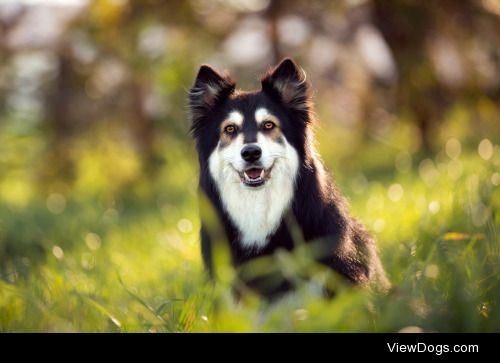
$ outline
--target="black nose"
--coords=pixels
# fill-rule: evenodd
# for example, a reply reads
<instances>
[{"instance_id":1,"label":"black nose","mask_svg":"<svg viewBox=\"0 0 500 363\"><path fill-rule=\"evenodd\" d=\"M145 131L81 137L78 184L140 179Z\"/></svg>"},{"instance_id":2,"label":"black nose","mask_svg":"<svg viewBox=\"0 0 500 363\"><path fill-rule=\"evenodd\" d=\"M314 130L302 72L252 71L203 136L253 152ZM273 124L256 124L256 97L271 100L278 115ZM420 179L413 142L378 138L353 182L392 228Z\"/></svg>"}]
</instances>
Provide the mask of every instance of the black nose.
<instances>
[{"instance_id":1,"label":"black nose","mask_svg":"<svg viewBox=\"0 0 500 363\"><path fill-rule=\"evenodd\" d=\"M242 149L241 154L242 157L245 161L250 162L254 162L258 160L261 157L262 151L260 147L256 145L247 145Z\"/></svg>"}]
</instances>

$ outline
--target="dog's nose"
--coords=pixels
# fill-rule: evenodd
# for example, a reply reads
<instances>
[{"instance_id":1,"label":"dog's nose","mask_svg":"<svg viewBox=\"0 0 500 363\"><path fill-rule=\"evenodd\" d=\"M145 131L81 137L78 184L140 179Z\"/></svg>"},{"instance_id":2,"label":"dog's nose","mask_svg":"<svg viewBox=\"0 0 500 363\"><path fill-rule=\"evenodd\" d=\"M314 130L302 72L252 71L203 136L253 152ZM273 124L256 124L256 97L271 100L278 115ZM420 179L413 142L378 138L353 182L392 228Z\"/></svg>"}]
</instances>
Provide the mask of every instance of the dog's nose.
<instances>
[{"instance_id":1,"label":"dog's nose","mask_svg":"<svg viewBox=\"0 0 500 363\"><path fill-rule=\"evenodd\" d=\"M245 161L250 162L254 162L258 160L261 156L262 155L262 151L260 147L256 145L247 145L242 149L241 154L242 157Z\"/></svg>"}]
</instances>

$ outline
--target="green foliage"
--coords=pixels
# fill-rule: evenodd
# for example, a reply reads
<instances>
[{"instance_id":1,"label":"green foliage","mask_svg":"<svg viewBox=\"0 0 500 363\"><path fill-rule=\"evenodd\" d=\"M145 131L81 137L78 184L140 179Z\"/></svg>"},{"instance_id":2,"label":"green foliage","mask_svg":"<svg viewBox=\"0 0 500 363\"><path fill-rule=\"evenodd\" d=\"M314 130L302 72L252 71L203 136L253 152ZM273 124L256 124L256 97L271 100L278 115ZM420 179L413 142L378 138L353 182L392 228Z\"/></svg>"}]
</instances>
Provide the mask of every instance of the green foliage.
<instances>
[{"instance_id":1,"label":"green foliage","mask_svg":"<svg viewBox=\"0 0 500 363\"><path fill-rule=\"evenodd\" d=\"M331 3L323 1L129 1L93 0L59 29L36 23L53 13L55 25L66 12L63 5L51 8L42 16L26 16L37 7L1 13L0 60L0 331L169 332L323 331L327 332L396 331L500 331L500 122L499 9L490 1L433 2L342 1ZM319 123L316 130L319 151L351 206L352 211L376 237L384 266L394 287L387 293L345 285L336 275L312 262L308 249L301 245L293 255L283 252L235 271L230 266L226 241L209 203L197 190L198 176L196 152L188 133L187 93L199 64L209 62L219 68L230 68L240 85L258 85L256 75L285 55L299 59L312 82ZM272 305L264 302L236 279L277 272L283 272L298 289ZM217 242L215 252L217 284L208 281L202 265L199 242L200 214ZM321 292L323 283L336 292L334 297L326 300ZM53 30L61 36L43 43ZM300 231L292 230L295 241L300 241ZM15 45L23 38L37 40ZM240 301L234 298L234 289L241 293Z\"/></svg>"},{"instance_id":2,"label":"green foliage","mask_svg":"<svg viewBox=\"0 0 500 363\"><path fill-rule=\"evenodd\" d=\"M134 155L123 151L121 144L94 135L91 139L82 138L76 149L83 164L72 189L53 190L44 196L29 181L19 180L33 190L26 193L2 193L0 211L0 331L395 331L414 325L426 331L497 331L500 326L499 242L500 202L498 165L500 161L498 146L486 161L477 154L477 140L464 141L460 155L453 154L453 145L444 143L442 152L418 162L416 154L407 153L412 166L401 168L401 151L374 142L358 146L356 164L333 167L340 187L349 198L353 212L376 234L383 261L394 287L388 294L336 284L337 296L325 301L318 287L327 276L297 256L279 255L276 266L290 274L295 270L312 269L310 282L298 281L298 291L269 306L252 294L244 295L239 303L234 300L229 284L234 275L228 267L219 268L219 284L207 283L201 263L197 232L199 228L196 167L193 146L181 139L169 139L162 152L166 160L153 179L119 171L134 163ZM35 134L27 147L24 139L3 131L2 137L11 151L26 147L25 152L9 156L12 167L2 176L0 184L3 191L16 190L17 175L34 171L20 167L34 156L40 141ZM324 155L336 154L335 147L320 138L320 149L329 148ZM378 149L383 153L374 167L370 151ZM336 164L342 156L337 159L327 159L327 165ZM402 136L395 131L393 139Z\"/></svg>"}]
</instances>

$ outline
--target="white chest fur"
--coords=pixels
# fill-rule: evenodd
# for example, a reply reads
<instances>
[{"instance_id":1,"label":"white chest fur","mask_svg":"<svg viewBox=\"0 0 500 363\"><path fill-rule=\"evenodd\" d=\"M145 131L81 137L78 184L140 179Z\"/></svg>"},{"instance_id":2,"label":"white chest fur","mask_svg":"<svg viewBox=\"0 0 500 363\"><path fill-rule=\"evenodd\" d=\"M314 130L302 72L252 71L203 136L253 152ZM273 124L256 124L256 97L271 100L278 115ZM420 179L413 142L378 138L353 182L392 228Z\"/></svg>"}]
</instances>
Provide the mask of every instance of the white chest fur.
<instances>
[{"instance_id":1,"label":"white chest fur","mask_svg":"<svg viewBox=\"0 0 500 363\"><path fill-rule=\"evenodd\" d=\"M209 158L209 166L210 172L217 186L224 207L232 221L239 230L242 247L248 248L261 249L267 244L269 238L279 226L285 212L289 208L293 198L295 183L299 160L296 150L286 142L285 152L274 160L274 164L269 179L263 186L256 188L245 186L234 169L216 149Z\"/></svg>"}]
</instances>

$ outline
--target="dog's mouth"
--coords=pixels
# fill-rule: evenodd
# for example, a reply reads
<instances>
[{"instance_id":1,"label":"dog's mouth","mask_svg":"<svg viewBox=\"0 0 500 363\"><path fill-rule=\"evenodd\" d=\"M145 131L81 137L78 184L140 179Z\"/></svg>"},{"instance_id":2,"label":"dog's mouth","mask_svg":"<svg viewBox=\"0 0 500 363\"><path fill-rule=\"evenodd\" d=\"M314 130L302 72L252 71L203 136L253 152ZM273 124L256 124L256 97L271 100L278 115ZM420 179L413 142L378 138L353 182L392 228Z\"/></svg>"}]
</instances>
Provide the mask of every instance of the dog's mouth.
<instances>
[{"instance_id":1,"label":"dog's mouth","mask_svg":"<svg viewBox=\"0 0 500 363\"><path fill-rule=\"evenodd\" d=\"M269 179L272 168L265 169L261 167L257 166L252 166L239 173L242 182L246 185L252 187L257 187L262 185Z\"/></svg>"}]
</instances>

